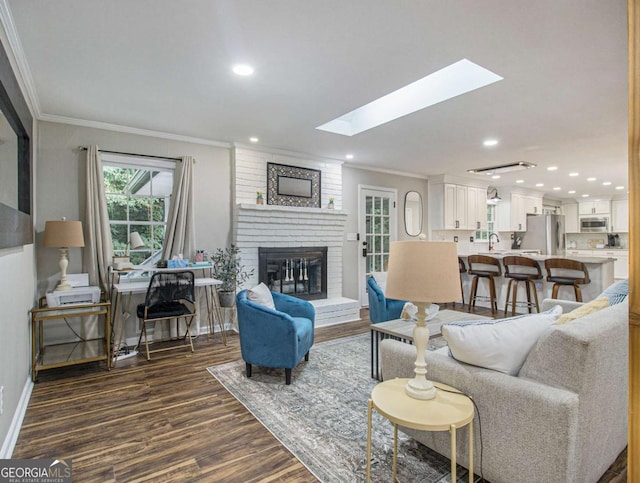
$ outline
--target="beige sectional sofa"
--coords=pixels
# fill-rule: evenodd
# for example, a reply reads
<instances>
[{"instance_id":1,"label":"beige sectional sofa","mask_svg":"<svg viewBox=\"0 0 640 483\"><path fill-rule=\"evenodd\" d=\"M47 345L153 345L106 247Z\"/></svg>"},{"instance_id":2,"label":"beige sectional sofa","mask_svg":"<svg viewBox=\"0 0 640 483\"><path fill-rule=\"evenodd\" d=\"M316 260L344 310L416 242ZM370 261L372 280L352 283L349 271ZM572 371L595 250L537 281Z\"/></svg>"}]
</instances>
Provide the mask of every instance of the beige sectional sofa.
<instances>
[{"instance_id":1,"label":"beige sectional sofa","mask_svg":"<svg viewBox=\"0 0 640 483\"><path fill-rule=\"evenodd\" d=\"M596 482L614 461L627 444L628 374L628 302L622 302L563 325L552 326L539 338L516 377L511 375L458 362L445 352L427 352L428 378L451 385L471 396L476 402L479 412L474 421L475 450L474 455L474 472L493 483L536 482L544 483L559 482L583 483ZM396 377L412 377L416 347L393 340L384 340L381 345L382 376L386 380ZM446 457L451 456L448 432L421 432L405 429L407 434ZM462 428L458 440L458 462L468 468L466 428ZM560 301L544 300L542 310L548 309ZM580 304L565 302L561 304L566 312Z\"/></svg>"}]
</instances>

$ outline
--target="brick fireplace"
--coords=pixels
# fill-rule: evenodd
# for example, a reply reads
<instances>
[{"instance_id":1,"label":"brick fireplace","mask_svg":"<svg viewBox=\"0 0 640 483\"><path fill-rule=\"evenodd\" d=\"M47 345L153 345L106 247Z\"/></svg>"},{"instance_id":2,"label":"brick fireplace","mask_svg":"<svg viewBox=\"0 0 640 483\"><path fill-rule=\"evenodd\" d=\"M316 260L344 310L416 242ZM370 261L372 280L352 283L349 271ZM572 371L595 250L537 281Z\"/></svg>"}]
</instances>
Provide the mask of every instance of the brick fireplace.
<instances>
[{"instance_id":1,"label":"brick fireplace","mask_svg":"<svg viewBox=\"0 0 640 483\"><path fill-rule=\"evenodd\" d=\"M245 283L245 287L255 286L262 281L268 284L269 279L260 279L260 253L262 248L276 249L284 253L273 269L279 271L279 281L271 284L277 288L285 287L283 291L300 290L302 297L311 301L316 309L316 326L330 325L359 319L359 301L342 297L342 266L344 231L346 215L342 210L247 204L237 204L234 216L235 221L234 240L240 250L241 262L245 267L254 269L254 276ZM302 256L299 250L315 250L319 247L326 248L325 264L327 268L323 271L311 271L312 255ZM317 294L317 285L313 286L312 294L304 294L305 272L301 284L300 277L300 264L305 268L305 258L308 265L306 272L307 283L320 274L323 289L321 294ZM289 260L289 278L297 277L296 284L291 279L287 285L287 260ZM326 276L326 282L322 279Z\"/></svg>"},{"instance_id":2,"label":"brick fireplace","mask_svg":"<svg viewBox=\"0 0 640 483\"><path fill-rule=\"evenodd\" d=\"M284 255L275 270L280 274L277 282L272 281L272 289L287 291L293 289L304 298L309 299L316 309L316 327L340 323L359 319L360 304L358 300L343 297L343 250L347 213L341 209L342 193L342 172L340 163L314 161L296 158L286 155L265 153L237 147L234 152L234 163L235 175L234 186L233 241L240 250L241 263L249 269L254 268L254 276L244 284L244 288L252 287L263 281L268 284L269 279L260 278L260 250L266 248L293 251L290 255ZM267 192L267 163L273 163L321 170L321 208L256 204L256 192ZM327 248L322 267L319 271L312 270L311 255L301 256L296 250L314 249L320 247ZM305 294L304 283L310 284L314 277L316 281L311 289L312 294ZM317 293L318 274L322 289ZM328 207L329 199L333 199L332 210ZM290 279L287 283L287 259ZM301 282L299 269L302 264L303 269ZM294 273L297 278L296 284L292 281Z\"/></svg>"}]
</instances>

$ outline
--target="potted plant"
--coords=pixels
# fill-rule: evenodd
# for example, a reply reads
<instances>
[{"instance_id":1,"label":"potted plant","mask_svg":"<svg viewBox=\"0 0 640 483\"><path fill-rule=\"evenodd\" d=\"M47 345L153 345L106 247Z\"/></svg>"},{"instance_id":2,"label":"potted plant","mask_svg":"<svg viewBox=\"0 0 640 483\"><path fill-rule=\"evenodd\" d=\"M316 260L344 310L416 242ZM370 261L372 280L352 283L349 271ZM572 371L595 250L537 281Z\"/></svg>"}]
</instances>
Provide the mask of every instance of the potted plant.
<instances>
[{"instance_id":1,"label":"potted plant","mask_svg":"<svg viewBox=\"0 0 640 483\"><path fill-rule=\"evenodd\" d=\"M239 249L232 243L231 246L225 249L218 248L211 258L213 265L213 277L223 282L218 288L219 297L221 306L226 307L231 307L234 305L236 288L240 286L253 275L255 269L246 270L238 258Z\"/></svg>"}]
</instances>

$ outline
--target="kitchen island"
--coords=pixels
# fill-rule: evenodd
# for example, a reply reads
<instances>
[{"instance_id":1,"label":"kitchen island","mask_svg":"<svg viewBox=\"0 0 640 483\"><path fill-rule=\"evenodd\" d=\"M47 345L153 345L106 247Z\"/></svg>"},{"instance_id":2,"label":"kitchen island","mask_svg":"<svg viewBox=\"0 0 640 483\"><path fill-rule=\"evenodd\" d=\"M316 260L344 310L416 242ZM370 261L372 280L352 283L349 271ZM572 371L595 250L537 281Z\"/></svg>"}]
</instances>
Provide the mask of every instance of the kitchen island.
<instances>
[{"instance_id":1,"label":"kitchen island","mask_svg":"<svg viewBox=\"0 0 640 483\"><path fill-rule=\"evenodd\" d=\"M544 260L552 258L568 258L585 263L589 272L590 284L580 286L582 291L583 303L594 299L614 282L614 264L615 258L603 257L567 257L540 255L518 250L506 250L491 252L481 252L477 254L491 256L501 260L506 256L524 256L538 261L542 270L543 278L535 283L540 304L544 298L551 298L553 283L546 281L546 271L544 265ZM502 276L495 278L499 313L504 314L505 300L509 279ZM463 288L465 295L465 301L469 300L470 289L473 276L462 274ZM573 289L569 287L561 287L558 295L559 299L575 300ZM478 284L477 295L488 297L489 293L488 284L486 280L481 279ZM526 303L526 292L522 283L518 290L517 301ZM489 301L477 300L476 306L490 307ZM516 306L516 313L524 313L529 311L523 306ZM468 268L468 254L458 253ZM501 264L503 275L505 266ZM509 306L509 315L511 312L511 306Z\"/></svg>"}]
</instances>

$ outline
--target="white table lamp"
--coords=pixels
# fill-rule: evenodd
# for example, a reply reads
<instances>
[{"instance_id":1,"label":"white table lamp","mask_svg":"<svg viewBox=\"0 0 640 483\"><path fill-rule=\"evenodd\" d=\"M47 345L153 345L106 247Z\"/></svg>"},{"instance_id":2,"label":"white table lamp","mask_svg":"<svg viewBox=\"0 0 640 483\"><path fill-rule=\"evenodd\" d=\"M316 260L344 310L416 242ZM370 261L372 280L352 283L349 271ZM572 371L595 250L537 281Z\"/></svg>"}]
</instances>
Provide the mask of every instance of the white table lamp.
<instances>
[{"instance_id":1,"label":"white table lamp","mask_svg":"<svg viewBox=\"0 0 640 483\"><path fill-rule=\"evenodd\" d=\"M68 248L75 247L84 247L84 241L82 225L80 221L68 221L64 218L59 221L46 221L43 243L45 247L59 248L61 254L59 263L61 274L61 280L55 290L68 290L72 288L68 282L66 273L68 264Z\"/></svg>"},{"instance_id":2,"label":"white table lamp","mask_svg":"<svg viewBox=\"0 0 640 483\"><path fill-rule=\"evenodd\" d=\"M427 366L424 356L429 337L429 331L426 323L427 309L432 303L445 303L461 299L457 251L456 244L452 242L426 241L400 241L391 243L385 297L410 301L418 307L416 327L412 333L417 352L414 371L415 375L406 385L405 390L409 396L418 399L431 399L435 397L436 390L431 381L426 378Z\"/></svg>"}]
</instances>

